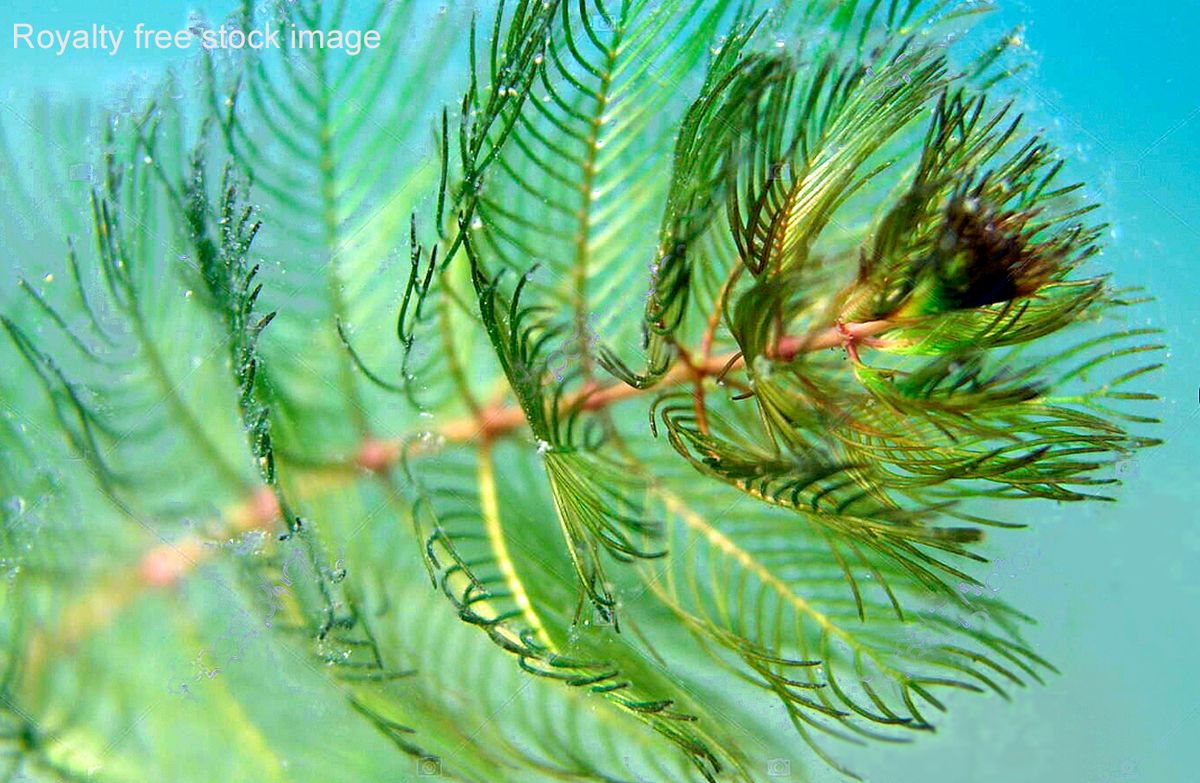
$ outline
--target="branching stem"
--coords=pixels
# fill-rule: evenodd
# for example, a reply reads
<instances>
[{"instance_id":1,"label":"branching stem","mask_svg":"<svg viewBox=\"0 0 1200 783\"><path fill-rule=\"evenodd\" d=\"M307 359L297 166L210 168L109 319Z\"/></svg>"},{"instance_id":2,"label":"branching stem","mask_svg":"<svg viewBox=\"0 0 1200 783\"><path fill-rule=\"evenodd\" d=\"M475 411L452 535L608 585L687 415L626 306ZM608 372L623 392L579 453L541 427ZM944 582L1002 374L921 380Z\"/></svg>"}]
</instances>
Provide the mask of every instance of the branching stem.
<instances>
[{"instance_id":1,"label":"branching stem","mask_svg":"<svg viewBox=\"0 0 1200 783\"><path fill-rule=\"evenodd\" d=\"M173 586L216 550L204 546L201 536L189 536L149 550L134 571L113 584L102 584L78 606L53 641L41 636L35 637L29 651L37 661L44 656L47 643L71 646L102 625L143 590ZM604 386L593 384L562 399L566 408L580 402L585 410L594 411L668 387L721 377L745 363L740 351L728 354L678 361L654 388L640 389L621 383ZM492 404L478 413L449 422L436 431L446 443L491 443L522 428L526 422L525 414L519 405ZM875 336L894 325L889 320L860 323L843 323L807 334L780 339L777 350L777 359L788 360L803 353L857 344L878 345ZM339 465L321 471L329 482L352 481L361 475L360 469L379 474L387 472L400 459L403 439L393 440L366 439L362 445L353 465ZM252 530L268 528L278 520L279 509L270 490L264 487L222 515L223 531L218 537L239 535Z\"/></svg>"},{"instance_id":2,"label":"branching stem","mask_svg":"<svg viewBox=\"0 0 1200 783\"><path fill-rule=\"evenodd\" d=\"M693 382L698 378L718 378L744 364L744 358L740 352L700 358L692 362L685 360L677 361L656 386L646 389L638 388L621 383L604 386L593 384L563 398L563 406L568 409L579 403L584 410L597 411L631 398L658 391L663 387ZM895 325L889 321L873 321L861 323L844 323L804 335L784 337L778 343L776 359L788 361L801 354L832 348L862 345L879 345L874 336ZM462 419L450 422L438 431L448 442L470 442L478 439L493 440L522 427L526 417L519 405L486 409L481 416Z\"/></svg>"}]
</instances>

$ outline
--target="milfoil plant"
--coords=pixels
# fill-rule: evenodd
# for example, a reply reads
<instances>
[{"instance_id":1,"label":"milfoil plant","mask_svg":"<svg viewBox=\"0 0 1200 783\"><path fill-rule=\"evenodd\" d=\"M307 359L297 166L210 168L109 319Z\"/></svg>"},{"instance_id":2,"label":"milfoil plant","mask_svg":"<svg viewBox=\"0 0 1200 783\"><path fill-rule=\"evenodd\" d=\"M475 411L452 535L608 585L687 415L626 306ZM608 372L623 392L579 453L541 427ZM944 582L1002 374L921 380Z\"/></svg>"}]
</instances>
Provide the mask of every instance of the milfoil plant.
<instances>
[{"instance_id":1,"label":"milfoil plant","mask_svg":"<svg viewBox=\"0 0 1200 783\"><path fill-rule=\"evenodd\" d=\"M944 0L813 0L762 5L721 0L509 0L476 8L418 3L297 1L241 7L224 25L381 30L381 47L352 58L316 48L214 53L97 106L38 101L3 127L5 265L20 282L3 294L3 656L0 719L5 779L47 781L245 780L702 781L797 779L825 765L854 778L856 748L870 741L906 741L932 731L958 693L1008 694L1055 671L1025 640L1031 620L984 582L988 558L1059 503L1110 499L1114 463L1153 443L1141 380L1156 367L1154 331L1136 325L1138 298L1095 269L1105 229L1053 145L1028 129L1009 97L1023 61L1020 31L989 34L985 4Z\"/></svg>"}]
</instances>

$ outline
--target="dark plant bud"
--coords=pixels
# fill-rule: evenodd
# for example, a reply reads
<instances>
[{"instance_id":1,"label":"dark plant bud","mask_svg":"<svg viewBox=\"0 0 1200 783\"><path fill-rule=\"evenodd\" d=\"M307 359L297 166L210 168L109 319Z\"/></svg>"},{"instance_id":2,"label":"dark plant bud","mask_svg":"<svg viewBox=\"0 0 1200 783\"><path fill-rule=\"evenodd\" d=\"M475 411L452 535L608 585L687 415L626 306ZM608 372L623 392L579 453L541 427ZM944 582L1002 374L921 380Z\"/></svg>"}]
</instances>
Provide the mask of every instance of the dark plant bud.
<instances>
[{"instance_id":1,"label":"dark plant bud","mask_svg":"<svg viewBox=\"0 0 1200 783\"><path fill-rule=\"evenodd\" d=\"M1026 227L1032 215L1027 212L998 212L970 197L956 196L946 205L934 248L914 265L915 284L907 300L896 313L902 317L929 315L955 310L976 308L1030 296L1052 279L1059 268L1059 252L1032 242Z\"/></svg>"}]
</instances>

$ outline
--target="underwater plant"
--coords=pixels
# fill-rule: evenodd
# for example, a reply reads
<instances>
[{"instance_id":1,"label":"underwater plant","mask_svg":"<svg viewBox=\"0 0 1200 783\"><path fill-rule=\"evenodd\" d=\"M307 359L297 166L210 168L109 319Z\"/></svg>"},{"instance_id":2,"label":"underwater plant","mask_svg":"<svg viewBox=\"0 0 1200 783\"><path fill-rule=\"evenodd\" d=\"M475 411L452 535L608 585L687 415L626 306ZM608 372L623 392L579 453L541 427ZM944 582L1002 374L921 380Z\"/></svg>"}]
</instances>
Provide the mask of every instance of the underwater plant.
<instances>
[{"instance_id":1,"label":"underwater plant","mask_svg":"<svg viewBox=\"0 0 1200 783\"><path fill-rule=\"evenodd\" d=\"M982 584L986 530L1029 526L1048 502L1108 500L1112 465L1156 441L1139 430L1156 421L1138 384L1157 367L1154 330L1130 324L1140 299L1094 268L1104 230L1052 143L1030 131L1008 98L1021 33L986 39L977 27L987 5L947 0L813 0L765 6L721 0L507 0L475 10L417 3L302 1L243 6L227 25L380 30L381 47L350 56L315 48L210 53L113 107L34 106L2 144L5 247L21 284L2 300L6 371L0 378L5 575L0 727L9 779L44 780L731 780L786 779L819 762L853 778L855 745L912 739L932 730L955 693L1007 693L1054 670L1024 639L1030 619Z\"/></svg>"}]
</instances>

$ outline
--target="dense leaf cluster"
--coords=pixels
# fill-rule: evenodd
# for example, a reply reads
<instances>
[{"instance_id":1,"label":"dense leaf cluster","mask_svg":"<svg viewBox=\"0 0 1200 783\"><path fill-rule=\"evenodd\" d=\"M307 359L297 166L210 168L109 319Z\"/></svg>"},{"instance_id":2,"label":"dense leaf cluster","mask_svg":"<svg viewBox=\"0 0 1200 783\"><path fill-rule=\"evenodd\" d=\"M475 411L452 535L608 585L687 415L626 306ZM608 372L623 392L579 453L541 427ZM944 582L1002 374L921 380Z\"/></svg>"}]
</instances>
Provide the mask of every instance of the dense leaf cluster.
<instances>
[{"instance_id":1,"label":"dense leaf cluster","mask_svg":"<svg viewBox=\"0 0 1200 783\"><path fill-rule=\"evenodd\" d=\"M1105 499L1110 466L1154 440L1131 430L1152 422L1136 384L1155 369L1153 331L1123 324L1137 300L1091 268L1103 234L1056 151L994 97L1017 66L1013 36L971 49L982 4L909 0L760 4L687 0L506 0L472 12L381 0L368 6L303 0L243 7L229 22L329 29L356 23L383 31L383 48L354 58L314 48L211 56L130 100L136 111L35 111L38 135L4 140L3 228L21 284L2 300L6 364L23 369L0 377L5 590L0 728L11 774L34 780L392 780L439 774L462 780L759 780L797 753L794 737L848 776L846 743L905 739L932 728L951 691L1007 693L1053 670L1023 637L1030 619L978 583L987 528L1019 527L1054 502ZM60 188L43 146L96 162Z\"/></svg>"}]
</instances>

